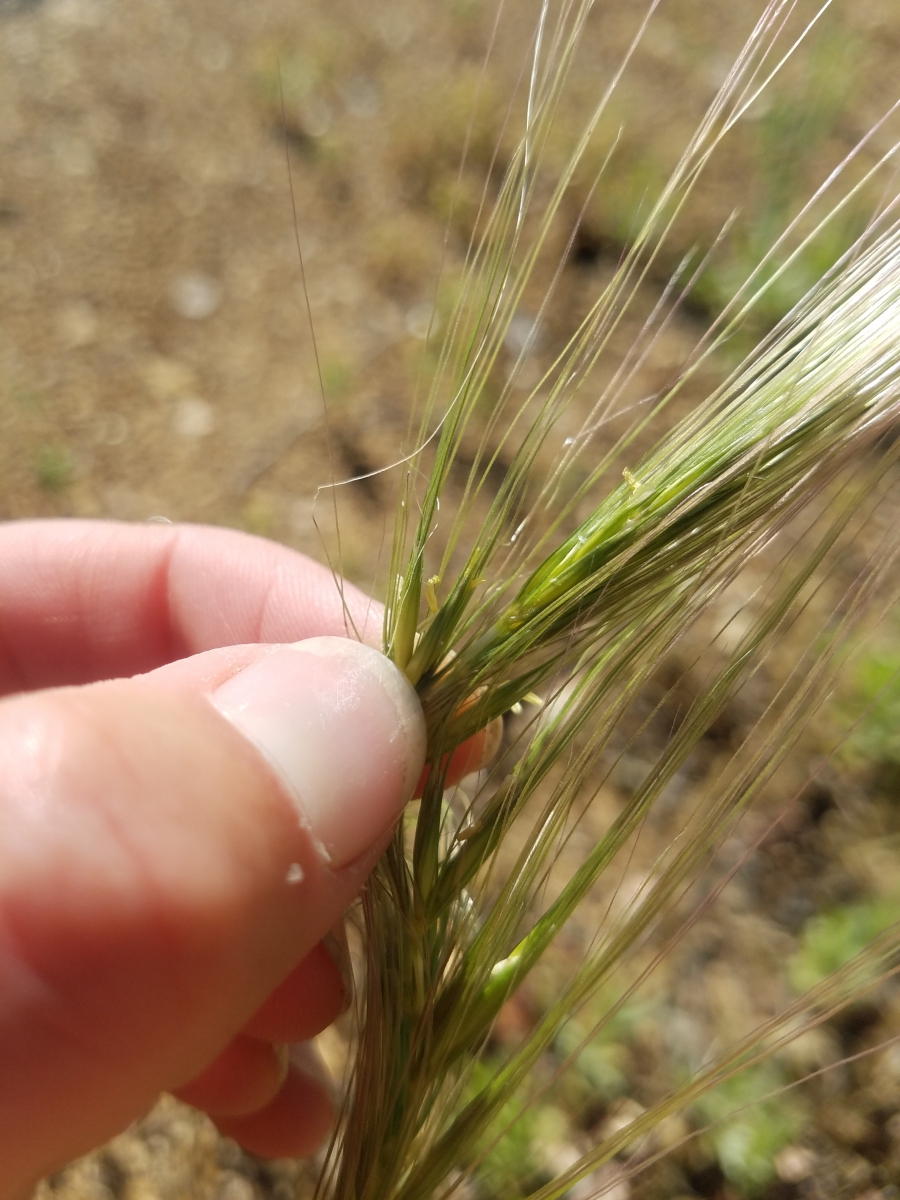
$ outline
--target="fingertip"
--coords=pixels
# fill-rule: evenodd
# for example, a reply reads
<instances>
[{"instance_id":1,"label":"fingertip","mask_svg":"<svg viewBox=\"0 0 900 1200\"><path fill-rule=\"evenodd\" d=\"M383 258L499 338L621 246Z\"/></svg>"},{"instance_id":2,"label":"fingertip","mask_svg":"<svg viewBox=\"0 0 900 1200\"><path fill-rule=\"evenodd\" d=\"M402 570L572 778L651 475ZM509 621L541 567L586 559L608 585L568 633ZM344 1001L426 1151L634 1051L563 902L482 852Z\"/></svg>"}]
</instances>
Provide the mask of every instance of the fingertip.
<instances>
[{"instance_id":1,"label":"fingertip","mask_svg":"<svg viewBox=\"0 0 900 1200\"><path fill-rule=\"evenodd\" d=\"M254 1113L234 1118L214 1118L214 1122L221 1133L237 1142L245 1151L263 1157L308 1157L318 1149L327 1136L334 1123L336 1111L327 1083L292 1061L283 1085L272 1101Z\"/></svg>"},{"instance_id":2,"label":"fingertip","mask_svg":"<svg viewBox=\"0 0 900 1200\"><path fill-rule=\"evenodd\" d=\"M366 856L381 843L410 799L425 756L425 722L417 694L402 674L383 654L347 638L323 637L286 645L244 669L215 691L212 702L259 750L282 781L288 795L294 800L302 823L310 831L332 869L342 868Z\"/></svg>"},{"instance_id":3,"label":"fingertip","mask_svg":"<svg viewBox=\"0 0 900 1200\"><path fill-rule=\"evenodd\" d=\"M345 1008L348 998L340 968L321 941L273 992L245 1026L243 1032L249 1036L275 1042L302 1042L314 1037L335 1020Z\"/></svg>"},{"instance_id":4,"label":"fingertip","mask_svg":"<svg viewBox=\"0 0 900 1200\"><path fill-rule=\"evenodd\" d=\"M493 760L500 746L503 730L503 717L496 717L490 724L457 747L452 753L443 759L444 786L449 788L461 781L465 776L487 767ZM426 763L421 773L414 795L421 796L428 778L434 767L434 763Z\"/></svg>"},{"instance_id":5,"label":"fingertip","mask_svg":"<svg viewBox=\"0 0 900 1200\"><path fill-rule=\"evenodd\" d=\"M258 1111L272 1101L283 1085L288 1071L287 1048L239 1034L202 1072L187 1084L172 1093L183 1101L214 1116L235 1117Z\"/></svg>"}]
</instances>

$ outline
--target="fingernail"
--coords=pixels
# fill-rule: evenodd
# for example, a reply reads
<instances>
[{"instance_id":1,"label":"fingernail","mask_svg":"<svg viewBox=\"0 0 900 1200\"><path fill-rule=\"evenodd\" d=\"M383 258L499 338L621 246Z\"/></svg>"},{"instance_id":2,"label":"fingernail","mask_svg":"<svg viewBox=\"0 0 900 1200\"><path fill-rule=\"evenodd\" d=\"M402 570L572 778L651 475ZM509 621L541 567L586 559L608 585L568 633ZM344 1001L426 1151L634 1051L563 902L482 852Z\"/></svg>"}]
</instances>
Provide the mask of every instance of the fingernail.
<instances>
[{"instance_id":1,"label":"fingernail","mask_svg":"<svg viewBox=\"0 0 900 1200\"><path fill-rule=\"evenodd\" d=\"M323 938L323 945L339 971L344 992L344 1002L340 1013L346 1012L352 1004L354 995L354 981L346 929L342 918Z\"/></svg>"},{"instance_id":2,"label":"fingernail","mask_svg":"<svg viewBox=\"0 0 900 1200\"><path fill-rule=\"evenodd\" d=\"M305 825L332 867L346 866L372 848L391 827L411 796L425 760L425 719L415 691L398 669L378 651L348 638L323 637L283 646L227 681L211 697L220 711L258 747L285 784Z\"/></svg>"}]
</instances>

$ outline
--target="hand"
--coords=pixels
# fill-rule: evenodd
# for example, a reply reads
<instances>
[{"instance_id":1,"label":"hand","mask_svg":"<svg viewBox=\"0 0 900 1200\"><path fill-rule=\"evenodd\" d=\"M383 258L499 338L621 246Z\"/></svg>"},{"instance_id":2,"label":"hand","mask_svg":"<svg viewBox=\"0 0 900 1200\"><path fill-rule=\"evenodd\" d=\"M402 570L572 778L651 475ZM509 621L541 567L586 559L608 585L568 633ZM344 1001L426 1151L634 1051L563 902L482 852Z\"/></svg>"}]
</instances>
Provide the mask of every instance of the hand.
<instances>
[{"instance_id":1,"label":"hand","mask_svg":"<svg viewBox=\"0 0 900 1200\"><path fill-rule=\"evenodd\" d=\"M341 972L321 940L351 902L384 846L423 769L425 724L415 694L398 671L374 649L345 637L350 620L361 638L377 642L382 614L375 604L348 586L342 602L330 572L289 550L234 532L207 528L49 520L0 526L0 871L0 1198L17 1194L46 1173L107 1139L151 1106L160 1090L171 1090L211 1113L220 1128L254 1152L276 1156L314 1150L333 1118L329 1094L298 1057L287 1063L281 1044L306 1041L333 1020L346 1002ZM459 759L458 777L481 753L473 743Z\"/></svg>"}]
</instances>

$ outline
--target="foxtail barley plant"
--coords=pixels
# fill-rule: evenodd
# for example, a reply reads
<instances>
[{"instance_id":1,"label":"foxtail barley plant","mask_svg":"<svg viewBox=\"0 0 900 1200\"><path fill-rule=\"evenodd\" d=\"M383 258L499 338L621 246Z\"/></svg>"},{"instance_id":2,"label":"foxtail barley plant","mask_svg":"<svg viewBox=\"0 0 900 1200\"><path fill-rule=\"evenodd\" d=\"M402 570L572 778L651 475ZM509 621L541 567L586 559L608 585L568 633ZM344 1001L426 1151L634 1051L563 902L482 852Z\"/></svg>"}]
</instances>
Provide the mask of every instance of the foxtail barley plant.
<instances>
[{"instance_id":1,"label":"foxtail barley plant","mask_svg":"<svg viewBox=\"0 0 900 1200\"><path fill-rule=\"evenodd\" d=\"M900 401L900 223L885 121L835 169L744 281L669 388L636 403L628 387L678 307L716 256L716 246L674 262L668 247L710 160L788 65L829 4L805 12L796 0L770 0L659 195L646 196L626 246L563 349L531 389L516 386L518 363L504 380L498 365L516 315L541 284L540 318L565 282L561 266L544 269L548 248L570 243L584 210L616 171L616 136L607 119L611 98L659 4L652 1L618 72L597 82L595 103L559 159L566 92L588 20L602 17L600 0L542 0L527 64L506 118L515 145L482 194L462 281L451 300L411 419L409 444L391 470L399 489L384 620L384 649L420 692L429 731L431 774L363 894L361 917L364 957L356 1039L341 1120L320 1180L319 1195L337 1200L423 1200L454 1195L516 1118L509 1113L533 1069L570 1019L600 994L613 996L591 1030L609 1023L666 950L648 950L658 928L671 949L699 915L684 897L788 757L833 684L864 621L890 601L897 546L890 527L873 539L874 513L890 502ZM618 874L645 822L671 799L673 783L725 707L768 664L778 682L751 731L680 820L680 831L628 901L608 910L585 951L523 1040L501 1059L483 1057L497 1014L540 964L599 883ZM892 927L845 964L730 1046L721 1046L625 1127L609 1132L551 1181L534 1186L531 1200L553 1200L714 1087L767 1058L895 971L900 940ZM562 879L557 869L609 772L634 702L662 659L677 646L697 646L717 619L703 685L627 802ZM729 349L786 271L875 186L877 199L863 233L705 400L686 411L682 396ZM502 719L508 727L502 755L469 789L445 789L447 759L464 740ZM663 269L671 280L624 361L611 362L615 336L648 280ZM724 599L751 568L758 583L739 623L722 615ZM867 557L849 586L834 582L845 547L862 537ZM631 961L642 964L629 982L621 970Z\"/></svg>"}]
</instances>

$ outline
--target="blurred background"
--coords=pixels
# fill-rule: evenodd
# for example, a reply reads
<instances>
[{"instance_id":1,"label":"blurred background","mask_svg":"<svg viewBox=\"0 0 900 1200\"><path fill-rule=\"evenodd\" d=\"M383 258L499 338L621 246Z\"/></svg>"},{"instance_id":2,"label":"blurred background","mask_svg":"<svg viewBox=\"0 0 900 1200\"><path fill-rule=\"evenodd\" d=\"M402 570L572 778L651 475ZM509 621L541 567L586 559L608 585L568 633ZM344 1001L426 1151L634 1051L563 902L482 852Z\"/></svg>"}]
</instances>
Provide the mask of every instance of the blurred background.
<instances>
[{"instance_id":1,"label":"blurred background","mask_svg":"<svg viewBox=\"0 0 900 1200\"><path fill-rule=\"evenodd\" d=\"M460 275L485 184L499 177L515 129L507 108L526 59L538 6L507 5L485 70L497 10L491 0L129 0L0 0L0 512L4 518L67 516L212 522L275 538L319 558L334 552L329 498L314 500L319 486L363 475L340 491L342 570L377 593L392 516L392 473L378 474L404 447L411 400ZM472 1197L516 1197L557 1168L598 1129L611 1128L720 1035L747 1027L767 1010L766 981L810 980L900 917L900 825L897 821L900 638L889 617L851 673L842 702L868 710L857 736L746 862L723 916L703 927L663 991L629 1010L589 1053L563 1097L535 1107L514 1141L499 1149L471 1188ZM900 15L893 0L837 3L775 86L753 106L678 225L668 252L647 276L634 315L615 332L614 349L623 356L684 253L719 249L633 384L640 394L663 388L789 219L897 97ZM797 1051L661 1131L673 1155L633 1184L611 1172L603 1181L610 1197L866 1197L900 1197L900 1050L896 1044L749 1110L744 1104L900 1033L900 998L887 986L843 1020L808 1033ZM548 250L564 262L563 283L538 329L538 292L511 327L503 372L528 348L520 386L531 387L568 338L673 165L760 12L759 0L675 0L660 7L612 104ZM302 1194L310 1175L300 1166L253 1161L171 1100L113 1146L43 1185L46 1197L214 1197L219 1200ZM680 404L700 397L854 240L879 195L864 191L780 279L740 338L694 377ZM573 132L621 58L645 9L642 0L602 1L593 13L560 126ZM540 1010L546 980L506 1011L497 1040L519 1037ZM638 786L641 754L630 752L608 792L613 809ZM827 722L801 746L794 776L803 780L827 741ZM875 135L846 174L852 184L891 142L887 128ZM726 752L752 714L733 712L708 756ZM592 194L589 180L614 136L618 147L602 188ZM720 1121L715 1134L683 1143L706 1120Z\"/></svg>"}]
</instances>

